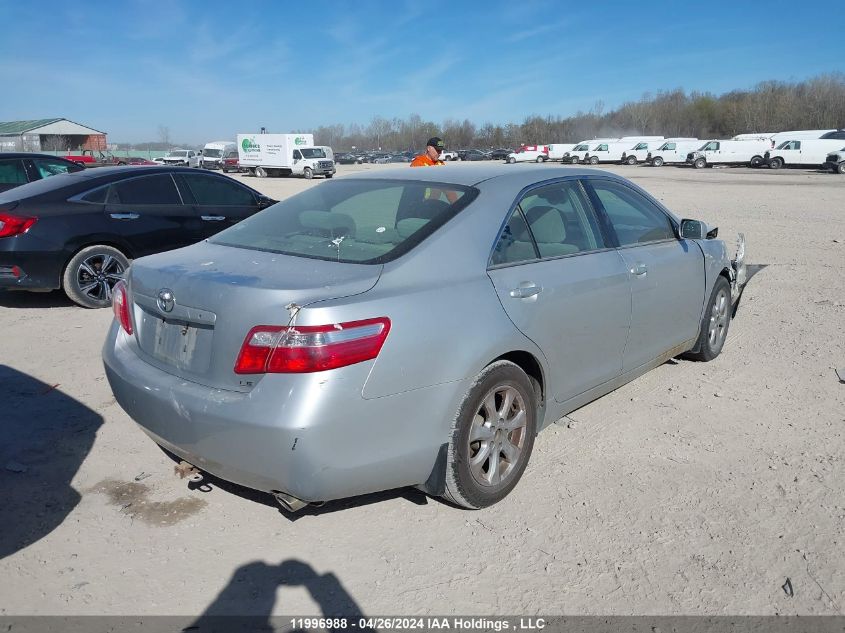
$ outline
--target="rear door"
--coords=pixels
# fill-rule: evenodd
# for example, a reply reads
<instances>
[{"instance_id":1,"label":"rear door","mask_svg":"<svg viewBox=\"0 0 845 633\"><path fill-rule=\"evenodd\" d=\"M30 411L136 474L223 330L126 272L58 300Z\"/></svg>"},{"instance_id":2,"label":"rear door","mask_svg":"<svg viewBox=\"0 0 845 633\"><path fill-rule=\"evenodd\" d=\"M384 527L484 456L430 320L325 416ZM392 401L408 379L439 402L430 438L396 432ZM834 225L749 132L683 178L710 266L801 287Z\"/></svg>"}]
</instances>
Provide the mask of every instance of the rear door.
<instances>
[{"instance_id":1,"label":"rear door","mask_svg":"<svg viewBox=\"0 0 845 633\"><path fill-rule=\"evenodd\" d=\"M503 307L514 324L544 352L550 366L549 387L556 400L564 401L621 374L623 352L628 335L631 307L630 280L620 253L608 243L579 181L568 180L545 185L526 193L513 211L492 254L488 272Z\"/></svg>"},{"instance_id":2,"label":"rear door","mask_svg":"<svg viewBox=\"0 0 845 633\"><path fill-rule=\"evenodd\" d=\"M111 230L125 238L131 244L136 257L181 247L200 241L204 238L200 220L192 205L184 203L171 174L155 174L120 180L111 184L107 193L105 211Z\"/></svg>"},{"instance_id":3,"label":"rear door","mask_svg":"<svg viewBox=\"0 0 845 633\"><path fill-rule=\"evenodd\" d=\"M623 183L600 178L591 178L584 181L595 205L605 217L619 246L619 254L623 258L632 287L632 317L629 337L623 360L623 371L631 370L659 356L669 350L695 337L698 332L705 291L704 260L700 247L695 242L678 239L673 223L665 212L639 192Z\"/></svg>"},{"instance_id":4,"label":"rear door","mask_svg":"<svg viewBox=\"0 0 845 633\"><path fill-rule=\"evenodd\" d=\"M199 221L203 239L207 238L259 211L258 201L253 192L233 179L211 174L200 173L194 174L186 173L177 175L176 179L184 201L190 204Z\"/></svg>"}]
</instances>

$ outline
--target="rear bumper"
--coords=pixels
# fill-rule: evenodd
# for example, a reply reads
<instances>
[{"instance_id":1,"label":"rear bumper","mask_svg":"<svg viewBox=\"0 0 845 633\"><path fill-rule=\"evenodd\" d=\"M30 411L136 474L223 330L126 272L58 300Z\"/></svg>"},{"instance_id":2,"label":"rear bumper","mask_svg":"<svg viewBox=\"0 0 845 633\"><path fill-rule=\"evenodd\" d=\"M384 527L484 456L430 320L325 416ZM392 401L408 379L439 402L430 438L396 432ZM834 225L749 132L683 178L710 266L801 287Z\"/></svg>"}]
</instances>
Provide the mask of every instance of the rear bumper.
<instances>
[{"instance_id":1,"label":"rear bumper","mask_svg":"<svg viewBox=\"0 0 845 633\"><path fill-rule=\"evenodd\" d=\"M156 443L201 469L223 479L258 490L284 492L307 502L325 501L427 482L435 465L440 446L448 440L449 422L454 415L455 394L464 394L468 386L461 381L382 398L363 399L360 389L370 368L364 363L334 371L329 381L324 374L265 375L248 394L212 388L184 380L152 366L140 359L130 345L131 339L113 323L102 351L106 374L118 403Z\"/></svg>"},{"instance_id":2,"label":"rear bumper","mask_svg":"<svg viewBox=\"0 0 845 633\"><path fill-rule=\"evenodd\" d=\"M66 258L62 252L38 252L3 250L3 240L0 240L0 288L15 288L35 290L52 290L61 288L60 280Z\"/></svg>"}]
</instances>

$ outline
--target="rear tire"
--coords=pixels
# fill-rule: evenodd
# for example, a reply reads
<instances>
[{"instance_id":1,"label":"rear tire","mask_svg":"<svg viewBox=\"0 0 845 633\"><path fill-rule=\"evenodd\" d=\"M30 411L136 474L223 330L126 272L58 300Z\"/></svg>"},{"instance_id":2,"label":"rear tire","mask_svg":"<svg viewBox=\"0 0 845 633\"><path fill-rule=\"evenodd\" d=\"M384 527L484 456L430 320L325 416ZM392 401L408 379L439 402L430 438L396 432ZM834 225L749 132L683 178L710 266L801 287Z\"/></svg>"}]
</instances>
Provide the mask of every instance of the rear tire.
<instances>
[{"instance_id":1,"label":"rear tire","mask_svg":"<svg viewBox=\"0 0 845 633\"><path fill-rule=\"evenodd\" d=\"M749 166L753 168L757 168L761 167L764 163L763 157L759 156L753 156L749 164Z\"/></svg>"},{"instance_id":2,"label":"rear tire","mask_svg":"<svg viewBox=\"0 0 845 633\"><path fill-rule=\"evenodd\" d=\"M655 167L660 167L664 164L664 160L660 157L654 157L652 160L652 165Z\"/></svg>"},{"instance_id":3,"label":"rear tire","mask_svg":"<svg viewBox=\"0 0 845 633\"><path fill-rule=\"evenodd\" d=\"M542 163L543 161L543 160L542 156L538 156L536 159L535 163Z\"/></svg>"},{"instance_id":4,"label":"rear tire","mask_svg":"<svg viewBox=\"0 0 845 633\"><path fill-rule=\"evenodd\" d=\"M716 358L722 350L727 336L732 313L730 284L726 278L720 275L715 284L702 319L699 337L695 347L699 351L686 353L686 357L694 360L705 361L710 361Z\"/></svg>"},{"instance_id":5,"label":"rear tire","mask_svg":"<svg viewBox=\"0 0 845 633\"><path fill-rule=\"evenodd\" d=\"M266 178L268 174L267 172L264 168L260 167L256 167L254 171L256 177L262 178Z\"/></svg>"},{"instance_id":6,"label":"rear tire","mask_svg":"<svg viewBox=\"0 0 845 633\"><path fill-rule=\"evenodd\" d=\"M536 433L536 394L528 377L522 369L509 361L498 361L488 366L477 376L462 402L453 424L447 457L444 498L464 508L477 509L495 504L509 494L517 484L529 461Z\"/></svg>"},{"instance_id":7,"label":"rear tire","mask_svg":"<svg viewBox=\"0 0 845 633\"><path fill-rule=\"evenodd\" d=\"M845 174L845 162L840 162L838 165L838 173L841 174Z\"/></svg>"},{"instance_id":8,"label":"rear tire","mask_svg":"<svg viewBox=\"0 0 845 633\"><path fill-rule=\"evenodd\" d=\"M507 161L509 164L513 164L517 161L516 160L514 157L509 157L508 156Z\"/></svg>"},{"instance_id":9,"label":"rear tire","mask_svg":"<svg viewBox=\"0 0 845 633\"><path fill-rule=\"evenodd\" d=\"M86 308L101 308L110 307L112 300L112 290L115 284L120 281L129 265L129 261L122 252L113 247L105 245L95 245L84 248L74 255L68 263L62 277L62 287L68 297L75 303Z\"/></svg>"}]
</instances>

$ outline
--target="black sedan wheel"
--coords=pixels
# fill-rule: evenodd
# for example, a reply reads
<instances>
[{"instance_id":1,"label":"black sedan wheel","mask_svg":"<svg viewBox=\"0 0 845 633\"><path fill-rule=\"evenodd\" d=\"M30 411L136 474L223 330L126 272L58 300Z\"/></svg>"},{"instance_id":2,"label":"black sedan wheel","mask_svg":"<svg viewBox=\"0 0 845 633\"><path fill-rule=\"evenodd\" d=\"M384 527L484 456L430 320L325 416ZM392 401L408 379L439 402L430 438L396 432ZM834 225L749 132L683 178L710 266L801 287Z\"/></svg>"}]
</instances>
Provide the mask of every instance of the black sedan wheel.
<instances>
[{"instance_id":1,"label":"black sedan wheel","mask_svg":"<svg viewBox=\"0 0 845 633\"><path fill-rule=\"evenodd\" d=\"M110 246L96 245L82 249L70 260L63 274L63 288L68 297L75 303L86 308L101 308L110 306L112 301L112 289L117 282L123 279L124 274L129 265L128 259L118 250Z\"/></svg>"},{"instance_id":2,"label":"black sedan wheel","mask_svg":"<svg viewBox=\"0 0 845 633\"><path fill-rule=\"evenodd\" d=\"M477 509L494 504L511 492L523 474L531 454L536 432L536 395L528 376L516 365L510 362L500 361L490 365L482 371L467 394L456 417L449 446L444 497L463 508Z\"/></svg>"}]
</instances>

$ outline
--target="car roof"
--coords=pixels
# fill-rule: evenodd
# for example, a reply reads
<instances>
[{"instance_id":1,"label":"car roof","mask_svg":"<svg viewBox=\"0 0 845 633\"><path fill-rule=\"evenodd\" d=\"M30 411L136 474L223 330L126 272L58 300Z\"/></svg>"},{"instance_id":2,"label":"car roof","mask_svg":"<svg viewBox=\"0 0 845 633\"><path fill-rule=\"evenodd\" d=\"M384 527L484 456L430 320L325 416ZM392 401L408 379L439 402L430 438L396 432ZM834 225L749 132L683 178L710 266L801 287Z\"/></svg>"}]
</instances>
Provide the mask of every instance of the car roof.
<instances>
[{"instance_id":1,"label":"car roof","mask_svg":"<svg viewBox=\"0 0 845 633\"><path fill-rule=\"evenodd\" d=\"M614 179L621 179L617 176L604 170L568 167L538 167L530 165L507 164L497 165L464 165L412 168L408 167L345 175L342 179L364 179L413 180L469 186L474 186L493 179L522 188L536 182L566 177L570 178L600 175Z\"/></svg>"},{"instance_id":2,"label":"car roof","mask_svg":"<svg viewBox=\"0 0 845 633\"><path fill-rule=\"evenodd\" d=\"M204 171L200 172L196 169L188 167L180 167L161 165L139 165L137 166L114 166L91 168L71 173L59 174L21 185L0 193L0 203L22 200L67 187L71 187L87 181L103 181L94 183L90 186L97 186L117 180L122 176L133 178L143 175L177 173L199 174L215 177L224 177L212 172ZM256 191L247 185L239 183L248 189Z\"/></svg>"},{"instance_id":3,"label":"car roof","mask_svg":"<svg viewBox=\"0 0 845 633\"><path fill-rule=\"evenodd\" d=\"M49 154L26 152L0 152L0 159L17 158L42 158L57 159L74 162L64 156L60 156Z\"/></svg>"}]
</instances>

